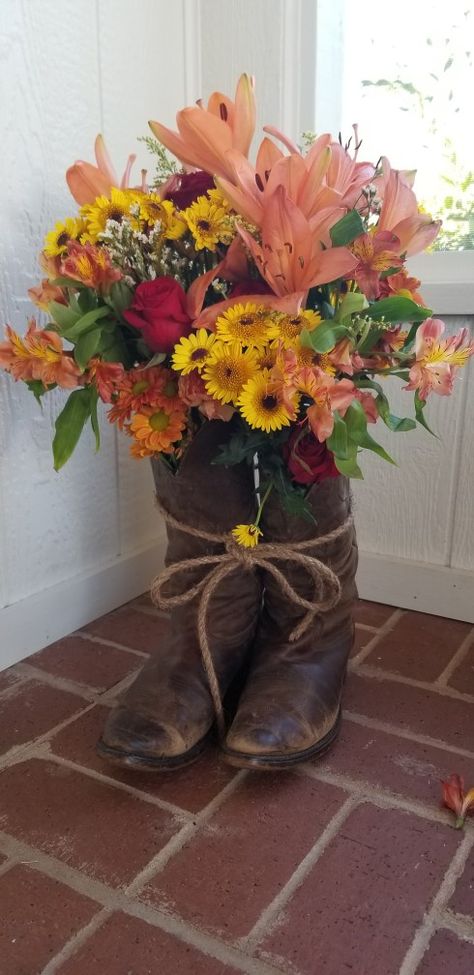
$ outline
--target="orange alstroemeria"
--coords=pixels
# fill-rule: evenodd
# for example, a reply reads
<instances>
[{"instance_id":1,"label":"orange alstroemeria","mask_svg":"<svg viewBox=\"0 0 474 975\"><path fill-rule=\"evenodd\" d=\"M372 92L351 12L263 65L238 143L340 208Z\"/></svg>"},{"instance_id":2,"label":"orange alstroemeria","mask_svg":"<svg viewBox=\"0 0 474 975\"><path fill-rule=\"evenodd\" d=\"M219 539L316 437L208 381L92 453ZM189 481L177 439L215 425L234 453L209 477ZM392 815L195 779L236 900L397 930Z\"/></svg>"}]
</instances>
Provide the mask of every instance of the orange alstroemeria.
<instances>
[{"instance_id":1,"label":"orange alstroemeria","mask_svg":"<svg viewBox=\"0 0 474 975\"><path fill-rule=\"evenodd\" d=\"M113 267L105 249L89 244L81 244L72 240L68 245L67 255L62 262L60 268L61 275L79 282L104 294L108 293L112 284L122 278L121 271Z\"/></svg>"},{"instance_id":2,"label":"orange alstroemeria","mask_svg":"<svg viewBox=\"0 0 474 975\"><path fill-rule=\"evenodd\" d=\"M123 364L115 362L107 362L95 357L89 361L87 368L87 375L88 379L96 388L100 398L105 403L111 403L113 395L116 393L124 375L124 368Z\"/></svg>"},{"instance_id":3,"label":"orange alstroemeria","mask_svg":"<svg viewBox=\"0 0 474 975\"><path fill-rule=\"evenodd\" d=\"M355 240L351 246L352 252L358 261L353 276L363 294L369 299L376 299L380 296L381 290L380 275L391 268L402 266L402 261L399 255L400 243L397 237L391 233L383 231L374 234L363 234Z\"/></svg>"},{"instance_id":4,"label":"orange alstroemeria","mask_svg":"<svg viewBox=\"0 0 474 975\"><path fill-rule=\"evenodd\" d=\"M298 402L300 394L311 401L306 414L311 429L316 438L322 443L332 434L334 426L334 409L344 413L355 398L356 390L352 381L348 379L336 380L318 367L306 366L300 367L295 350L284 350L278 355L276 365L270 372L276 386L281 390L283 403L290 413L295 417L295 402Z\"/></svg>"},{"instance_id":5,"label":"orange alstroemeria","mask_svg":"<svg viewBox=\"0 0 474 975\"><path fill-rule=\"evenodd\" d=\"M136 158L136 154L130 154L123 174L120 180L113 166L102 135L99 134L95 141L95 153L97 166L82 160L77 161L66 171L66 178L71 194L79 205L91 203L99 196L109 196L112 187L128 188L129 184L131 169Z\"/></svg>"},{"instance_id":6,"label":"orange alstroemeria","mask_svg":"<svg viewBox=\"0 0 474 975\"><path fill-rule=\"evenodd\" d=\"M431 216L420 212L417 201L406 174L400 171L392 170L388 161L384 156L382 163L382 175L374 180L379 196L382 200L382 204L376 232L389 231L399 239L399 248L398 253L410 256L426 249L437 236L442 221L434 221Z\"/></svg>"},{"instance_id":7,"label":"orange alstroemeria","mask_svg":"<svg viewBox=\"0 0 474 975\"><path fill-rule=\"evenodd\" d=\"M440 395L451 395L456 368L465 366L474 352L474 343L469 342L469 333L467 328L461 328L457 334L444 338L445 324L441 319L427 318L418 329L415 341L415 361L409 371L409 382L405 390L418 390L420 398L425 400L431 391Z\"/></svg>"},{"instance_id":8,"label":"orange alstroemeria","mask_svg":"<svg viewBox=\"0 0 474 975\"><path fill-rule=\"evenodd\" d=\"M466 818L469 813L474 810L474 788L469 789L467 793L465 791L463 778L456 773L452 773L447 781L442 781L442 799L443 805L454 812L456 816L455 828L462 828Z\"/></svg>"},{"instance_id":9,"label":"orange alstroemeria","mask_svg":"<svg viewBox=\"0 0 474 975\"><path fill-rule=\"evenodd\" d=\"M281 184L266 202L261 228L261 246L247 230L239 227L239 233L248 247L262 276L276 294L281 296L306 290L315 285L324 284L351 273L357 264L356 259L346 247L331 247L329 230L343 215L343 211L334 207L323 210L309 221L288 195Z\"/></svg>"},{"instance_id":10,"label":"orange alstroemeria","mask_svg":"<svg viewBox=\"0 0 474 975\"><path fill-rule=\"evenodd\" d=\"M49 304L53 301L59 304L67 305L67 300L62 289L58 286L52 284L48 278L44 278L39 285L28 289L28 294L32 302L43 311L47 311Z\"/></svg>"},{"instance_id":11,"label":"orange alstroemeria","mask_svg":"<svg viewBox=\"0 0 474 975\"><path fill-rule=\"evenodd\" d=\"M39 380L46 386L56 384L64 388L73 388L78 385L81 372L71 354L64 352L61 338L53 331L37 329L35 319L30 319L25 337L20 337L10 326L6 326L7 341L0 343L0 366L12 375L15 380Z\"/></svg>"},{"instance_id":12,"label":"orange alstroemeria","mask_svg":"<svg viewBox=\"0 0 474 975\"><path fill-rule=\"evenodd\" d=\"M402 268L396 274L392 274L385 278L380 283L380 293L379 297L388 297L394 295L406 297L414 301L418 305L425 306L425 303L418 289L421 287L421 281L418 279L409 275L406 268Z\"/></svg>"},{"instance_id":13,"label":"orange alstroemeria","mask_svg":"<svg viewBox=\"0 0 474 975\"><path fill-rule=\"evenodd\" d=\"M176 117L178 133L155 121L149 121L150 128L161 143L183 163L203 170L211 174L226 177L232 176L232 168L226 158L227 150L235 149L247 157L255 130L256 110L254 91L254 79L246 74L242 74L238 82L234 101L220 92L215 92L210 96L206 110L200 100L196 106L185 108L178 112Z\"/></svg>"}]
</instances>

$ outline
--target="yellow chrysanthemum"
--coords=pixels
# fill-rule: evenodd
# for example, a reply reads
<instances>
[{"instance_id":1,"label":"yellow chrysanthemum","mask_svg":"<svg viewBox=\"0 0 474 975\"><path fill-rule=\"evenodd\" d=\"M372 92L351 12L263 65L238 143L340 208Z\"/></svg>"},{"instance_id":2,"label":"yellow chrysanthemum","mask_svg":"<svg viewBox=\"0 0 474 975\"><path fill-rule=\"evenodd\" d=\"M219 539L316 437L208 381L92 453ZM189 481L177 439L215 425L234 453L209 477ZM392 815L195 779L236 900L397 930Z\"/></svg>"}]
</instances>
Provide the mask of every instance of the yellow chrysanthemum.
<instances>
[{"instance_id":1,"label":"yellow chrysanthemum","mask_svg":"<svg viewBox=\"0 0 474 975\"><path fill-rule=\"evenodd\" d=\"M207 195L211 202L216 205L227 211L231 208L229 202L217 188L207 190Z\"/></svg>"},{"instance_id":2,"label":"yellow chrysanthemum","mask_svg":"<svg viewBox=\"0 0 474 975\"><path fill-rule=\"evenodd\" d=\"M286 348L293 348L303 329L311 331L320 323L321 319L319 314L311 310L305 310L295 315L285 314L274 316L269 329L270 338L278 338Z\"/></svg>"},{"instance_id":3,"label":"yellow chrysanthemum","mask_svg":"<svg viewBox=\"0 0 474 975\"><path fill-rule=\"evenodd\" d=\"M87 229L83 239L93 243L104 233L108 221L122 222L124 218L129 216L131 207L139 202L140 196L137 192L112 187L110 197L100 196L91 204L84 205L80 210L87 223Z\"/></svg>"},{"instance_id":4,"label":"yellow chrysanthemum","mask_svg":"<svg viewBox=\"0 0 474 975\"><path fill-rule=\"evenodd\" d=\"M214 252L218 243L229 244L235 233L227 211L222 205L214 203L206 196L201 196L189 207L183 211L183 215L194 239L195 250L207 249Z\"/></svg>"},{"instance_id":5,"label":"yellow chrysanthemum","mask_svg":"<svg viewBox=\"0 0 474 975\"><path fill-rule=\"evenodd\" d=\"M206 388L211 397L225 404L235 402L239 396L245 384L255 373L258 368L256 352L251 349L243 350L238 342L226 343L216 340L213 346L211 354L206 363L203 374Z\"/></svg>"},{"instance_id":6,"label":"yellow chrysanthemum","mask_svg":"<svg viewBox=\"0 0 474 975\"><path fill-rule=\"evenodd\" d=\"M185 375L197 369L200 373L210 356L216 337L213 333L209 333L203 328L199 328L196 332L192 333L187 337L182 337L175 347L172 359L172 365L173 369L180 372Z\"/></svg>"},{"instance_id":7,"label":"yellow chrysanthemum","mask_svg":"<svg viewBox=\"0 0 474 975\"><path fill-rule=\"evenodd\" d=\"M140 197L139 204L139 221L148 227L153 227L160 223L162 228L163 238L171 240L178 239L183 236L187 228L187 224L177 212L172 202L168 200L162 200L156 193L149 193Z\"/></svg>"},{"instance_id":8,"label":"yellow chrysanthemum","mask_svg":"<svg viewBox=\"0 0 474 975\"><path fill-rule=\"evenodd\" d=\"M83 220L74 218L68 218L61 222L57 222L53 230L48 233L45 238L44 251L48 257L55 257L66 253L69 240L78 240L81 235L84 231L86 226Z\"/></svg>"},{"instance_id":9,"label":"yellow chrysanthemum","mask_svg":"<svg viewBox=\"0 0 474 975\"><path fill-rule=\"evenodd\" d=\"M253 524L240 524L234 527L231 533L232 535L239 545L248 548L253 548L258 544L259 540L263 533L257 525Z\"/></svg>"},{"instance_id":10,"label":"yellow chrysanthemum","mask_svg":"<svg viewBox=\"0 0 474 975\"><path fill-rule=\"evenodd\" d=\"M271 378L269 370L263 370L245 384L237 404L242 415L252 428L260 429L268 433L288 425L292 417L283 403L280 392Z\"/></svg>"},{"instance_id":11,"label":"yellow chrysanthemum","mask_svg":"<svg viewBox=\"0 0 474 975\"><path fill-rule=\"evenodd\" d=\"M271 370L276 365L280 346L277 341L272 341L270 344L265 346L262 350L258 350L258 364L260 369L266 369Z\"/></svg>"},{"instance_id":12,"label":"yellow chrysanthemum","mask_svg":"<svg viewBox=\"0 0 474 975\"><path fill-rule=\"evenodd\" d=\"M249 302L245 304L238 303L227 309L216 321L216 334L222 341L229 342L237 341L240 345L263 349L269 338L269 327L271 323L266 308Z\"/></svg>"},{"instance_id":13,"label":"yellow chrysanthemum","mask_svg":"<svg viewBox=\"0 0 474 975\"><path fill-rule=\"evenodd\" d=\"M140 448L154 453L169 452L175 442L181 438L186 423L184 410L169 413L158 406L143 406L141 411L133 416L130 425L130 432L134 437Z\"/></svg>"}]
</instances>

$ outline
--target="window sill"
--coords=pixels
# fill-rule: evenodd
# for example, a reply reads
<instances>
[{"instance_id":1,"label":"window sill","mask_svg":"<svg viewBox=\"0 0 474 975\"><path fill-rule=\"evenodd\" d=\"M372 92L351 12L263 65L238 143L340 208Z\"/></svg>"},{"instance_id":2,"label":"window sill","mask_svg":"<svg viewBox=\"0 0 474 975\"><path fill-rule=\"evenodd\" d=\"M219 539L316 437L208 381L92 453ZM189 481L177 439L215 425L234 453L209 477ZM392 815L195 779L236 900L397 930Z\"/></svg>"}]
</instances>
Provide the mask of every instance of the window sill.
<instances>
[{"instance_id":1,"label":"window sill","mask_svg":"<svg viewBox=\"0 0 474 975\"><path fill-rule=\"evenodd\" d=\"M408 260L408 270L422 281L421 291L426 302L436 314L453 315L474 315L474 251L462 251L458 252L442 252L424 253Z\"/></svg>"}]
</instances>

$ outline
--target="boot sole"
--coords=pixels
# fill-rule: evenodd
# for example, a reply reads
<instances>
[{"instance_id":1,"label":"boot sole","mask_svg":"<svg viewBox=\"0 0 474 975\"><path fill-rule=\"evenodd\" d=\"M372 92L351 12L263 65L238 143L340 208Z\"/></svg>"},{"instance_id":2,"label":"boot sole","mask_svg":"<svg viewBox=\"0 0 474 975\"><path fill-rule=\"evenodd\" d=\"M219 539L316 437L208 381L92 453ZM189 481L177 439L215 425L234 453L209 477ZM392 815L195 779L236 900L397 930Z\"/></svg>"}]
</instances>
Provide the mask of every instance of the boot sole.
<instances>
[{"instance_id":1,"label":"boot sole","mask_svg":"<svg viewBox=\"0 0 474 975\"><path fill-rule=\"evenodd\" d=\"M131 754L108 745L100 738L95 749L98 756L114 766L124 769L139 771L162 772L179 770L193 764L201 755L209 743L212 737L209 733L188 751L176 756L155 758L138 754Z\"/></svg>"},{"instance_id":2,"label":"boot sole","mask_svg":"<svg viewBox=\"0 0 474 975\"><path fill-rule=\"evenodd\" d=\"M340 710L333 726L325 737L312 746L302 751L285 756L281 755L251 755L231 750L221 745L221 752L226 763L235 767L265 771L271 771L288 769L312 758L320 757L328 751L339 735L341 725L342 711Z\"/></svg>"}]
</instances>

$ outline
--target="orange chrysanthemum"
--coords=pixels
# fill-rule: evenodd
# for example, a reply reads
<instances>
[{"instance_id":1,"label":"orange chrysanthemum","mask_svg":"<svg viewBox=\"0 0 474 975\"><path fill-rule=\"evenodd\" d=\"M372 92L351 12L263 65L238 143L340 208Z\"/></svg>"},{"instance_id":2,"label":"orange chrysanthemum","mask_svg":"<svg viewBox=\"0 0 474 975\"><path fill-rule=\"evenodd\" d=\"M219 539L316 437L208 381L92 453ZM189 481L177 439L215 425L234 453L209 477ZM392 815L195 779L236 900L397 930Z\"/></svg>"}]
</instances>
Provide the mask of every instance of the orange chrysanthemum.
<instances>
[{"instance_id":1,"label":"orange chrysanthemum","mask_svg":"<svg viewBox=\"0 0 474 975\"><path fill-rule=\"evenodd\" d=\"M173 373L161 366L155 366L145 369L135 368L124 373L117 389L113 405L108 414L109 422L116 422L119 428L123 429L133 413L138 412L145 406L162 406L169 412L173 410L180 410L182 406L178 393L177 380Z\"/></svg>"},{"instance_id":2,"label":"orange chrysanthemum","mask_svg":"<svg viewBox=\"0 0 474 975\"><path fill-rule=\"evenodd\" d=\"M169 412L159 406L146 406L138 413L133 416L129 428L131 435L135 438L141 449L145 448L151 454L171 451L175 442L180 440L186 424L186 418L184 410Z\"/></svg>"}]
</instances>

